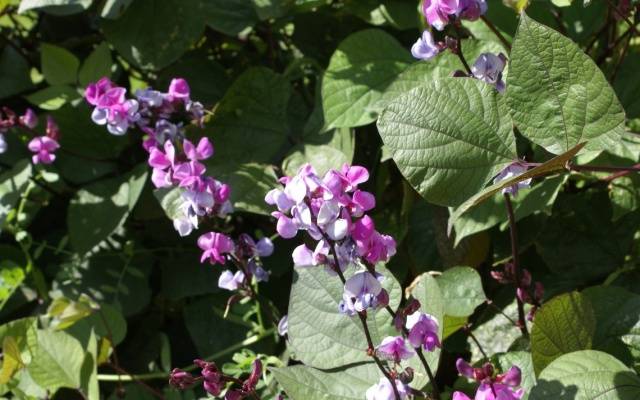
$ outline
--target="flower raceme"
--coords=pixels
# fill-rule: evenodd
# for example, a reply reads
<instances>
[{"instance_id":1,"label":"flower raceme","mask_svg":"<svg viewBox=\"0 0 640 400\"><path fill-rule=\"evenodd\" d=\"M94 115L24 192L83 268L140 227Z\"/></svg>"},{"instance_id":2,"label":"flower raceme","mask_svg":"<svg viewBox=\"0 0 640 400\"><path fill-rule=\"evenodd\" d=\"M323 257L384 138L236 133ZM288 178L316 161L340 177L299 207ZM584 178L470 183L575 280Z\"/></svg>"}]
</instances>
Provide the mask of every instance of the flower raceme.
<instances>
[{"instance_id":1,"label":"flower raceme","mask_svg":"<svg viewBox=\"0 0 640 400\"><path fill-rule=\"evenodd\" d=\"M518 400L522 398L524 394L524 390L518 387L521 383L521 370L516 366L512 366L506 373L496 375L494 372L494 367L489 363L484 364L481 368L475 368L462 359L457 359L456 366L459 373L464 376L480 383L475 395L474 400ZM452 400L472 400L467 395L458 391L453 394Z\"/></svg>"},{"instance_id":2,"label":"flower raceme","mask_svg":"<svg viewBox=\"0 0 640 400\"><path fill-rule=\"evenodd\" d=\"M134 99L126 99L126 88L119 87L107 78L103 78L96 82L88 85L85 91L85 100L94 107L92 120L99 125L106 125L109 132L116 135L123 135L132 127L137 127L147 136L142 145L149 154L148 163L152 170L152 183L158 188L169 188L178 187L181 191L181 202L178 207L179 214L173 221L174 227L181 236L186 236L199 226L199 219L208 216L216 216L223 217L232 211L229 186L205 174L207 169L202 162L212 156L214 152L213 144L204 136L196 144L185 138L185 125L192 123L202 127L204 112L203 105L190 99L190 87L183 78L175 78L171 82L166 93L149 88L137 91Z\"/></svg>"},{"instance_id":3,"label":"flower raceme","mask_svg":"<svg viewBox=\"0 0 640 400\"><path fill-rule=\"evenodd\" d=\"M51 116L47 116L47 122L45 130L45 135L39 135L32 138L27 145L28 149L33 153L31 161L35 164L50 164L54 162L56 158L55 151L60 148L58 141L60 137L59 127ZM0 154L6 152L7 148L7 143L4 136L9 129L16 127L21 128L32 134L38 135L34 131L38 124L38 120L37 116L33 110L28 107L23 115L19 116L9 108L3 107L0 117Z\"/></svg>"},{"instance_id":4,"label":"flower raceme","mask_svg":"<svg viewBox=\"0 0 640 400\"><path fill-rule=\"evenodd\" d=\"M486 13L488 7L486 0L424 0L422 4L421 10L429 25L438 30L442 31L449 22L451 18L471 20L472 21L476 20L482 15Z\"/></svg>"}]
</instances>

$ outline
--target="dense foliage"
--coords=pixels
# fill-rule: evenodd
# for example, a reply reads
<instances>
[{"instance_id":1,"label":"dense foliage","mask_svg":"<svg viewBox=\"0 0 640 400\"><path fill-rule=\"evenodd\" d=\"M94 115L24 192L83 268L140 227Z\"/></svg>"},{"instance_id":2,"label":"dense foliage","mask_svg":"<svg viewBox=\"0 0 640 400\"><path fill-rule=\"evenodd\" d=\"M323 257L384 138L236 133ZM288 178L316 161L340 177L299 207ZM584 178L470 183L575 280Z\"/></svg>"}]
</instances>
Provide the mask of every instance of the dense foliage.
<instances>
[{"instance_id":1,"label":"dense foliage","mask_svg":"<svg viewBox=\"0 0 640 400\"><path fill-rule=\"evenodd\" d=\"M364 400L420 399L455 400L581 399L632 400L640 399L640 101L640 6L636 0L51 0L0 0L0 347L0 397L24 399L224 399Z\"/></svg>"}]
</instances>

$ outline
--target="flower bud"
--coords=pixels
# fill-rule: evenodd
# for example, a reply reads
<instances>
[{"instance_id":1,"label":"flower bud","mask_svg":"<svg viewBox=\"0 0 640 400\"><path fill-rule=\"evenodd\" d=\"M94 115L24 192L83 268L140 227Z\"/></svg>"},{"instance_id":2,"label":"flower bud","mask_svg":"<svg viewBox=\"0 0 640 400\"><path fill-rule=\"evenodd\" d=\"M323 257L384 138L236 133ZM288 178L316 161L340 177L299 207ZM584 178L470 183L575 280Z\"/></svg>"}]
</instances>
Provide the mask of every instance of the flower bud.
<instances>
[{"instance_id":1,"label":"flower bud","mask_svg":"<svg viewBox=\"0 0 640 400\"><path fill-rule=\"evenodd\" d=\"M170 385L183 390L188 388L195 383L196 380L193 375L187 372L177 368L174 368L171 372L169 382Z\"/></svg>"}]
</instances>

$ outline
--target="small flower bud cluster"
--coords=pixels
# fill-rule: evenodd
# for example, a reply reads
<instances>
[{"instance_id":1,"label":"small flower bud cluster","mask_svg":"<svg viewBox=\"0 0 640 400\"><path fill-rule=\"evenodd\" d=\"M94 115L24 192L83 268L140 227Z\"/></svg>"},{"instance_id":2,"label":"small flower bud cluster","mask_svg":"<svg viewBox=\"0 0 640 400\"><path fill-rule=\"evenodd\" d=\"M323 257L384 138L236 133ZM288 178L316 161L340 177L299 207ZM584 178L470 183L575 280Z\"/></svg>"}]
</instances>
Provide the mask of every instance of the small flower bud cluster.
<instances>
[{"instance_id":1,"label":"small flower bud cluster","mask_svg":"<svg viewBox=\"0 0 640 400\"><path fill-rule=\"evenodd\" d=\"M168 91L164 93L149 88L136 91L136 99L126 99L126 88L117 86L107 78L103 78L97 82L90 84L85 91L85 100L94 107L92 118L96 124L105 125L111 134L124 135L134 125L147 135L147 139L143 141L143 146L149 153L148 163L153 168L152 181L157 188L180 187L183 191L181 195L182 202L179 208L181 215L174 220L174 227L182 237L188 235L198 227L199 218L211 215L223 216L232 211L229 186L205 175L206 167L202 162L213 155L213 146L206 136L195 144L185 138L185 124L194 123L202 127L204 111L201 103L190 100L190 88L184 79L176 78L171 81Z\"/></svg>"},{"instance_id":2,"label":"small flower bud cluster","mask_svg":"<svg viewBox=\"0 0 640 400\"><path fill-rule=\"evenodd\" d=\"M522 269L520 275L520 279L517 278L515 268L513 263L507 263L505 266L503 271L491 271L492 277L501 284L516 284L516 295L521 302L531 304L532 308L528 314L527 319L532 321L538 308L540 307L544 294L544 286L540 281L533 282L530 272L526 269Z\"/></svg>"},{"instance_id":3,"label":"small flower bud cluster","mask_svg":"<svg viewBox=\"0 0 640 400\"><path fill-rule=\"evenodd\" d=\"M33 137L29 142L27 146L29 150L33 153L31 161L35 164L51 164L56 158L55 151L61 147L58 142L60 135L58 126L52 117L48 115L45 134ZM4 106L0 115L0 154L6 152L7 148L6 140L4 136L9 129L17 127L22 128L33 134L38 124L38 119L35 113L32 109L28 108L23 115L19 116L12 110Z\"/></svg>"},{"instance_id":4,"label":"small flower bud cluster","mask_svg":"<svg viewBox=\"0 0 640 400\"><path fill-rule=\"evenodd\" d=\"M493 365L488 362L479 368L475 368L462 359L458 359L456 363L457 370L461 375L480 383L474 399L495 400L518 400L522 398L524 394L524 389L518 388L521 383L521 370L516 366L512 366L505 374L495 374L495 369ZM452 400L472 400L465 394L456 390L453 395Z\"/></svg>"},{"instance_id":5,"label":"small flower bud cluster","mask_svg":"<svg viewBox=\"0 0 640 400\"><path fill-rule=\"evenodd\" d=\"M235 242L225 234L214 232L209 232L199 236L198 245L202 251L201 262L209 261L212 265L219 264L224 265L230 259L239 269L234 273L229 270L223 270L217 285L221 288L231 291L247 287L254 276L257 282L268 281L270 273L263 268L261 258L270 256L273 252L274 248L273 244L269 238L263 238L257 241L246 234L241 234Z\"/></svg>"},{"instance_id":6,"label":"small flower bud cluster","mask_svg":"<svg viewBox=\"0 0 640 400\"><path fill-rule=\"evenodd\" d=\"M267 193L265 201L279 209L271 214L277 218L277 232L284 238L294 238L299 231L306 231L311 238L317 242L313 251L303 243L293 251L292 258L296 267L324 266L330 274L343 273L349 265L365 265L371 268L378 262L386 262L396 252L396 244L393 238L379 233L375 228L374 221L365 213L375 207L375 198L373 194L359 189L358 186L369 179L369 173L365 167L344 165L340 170L330 170L321 179L311 165L305 164L293 178L288 176L280 179L284 187L280 189L274 189ZM382 307L388 305L388 294L380 284L381 276L375 276L367 269L354 274L345 284L344 299L340 306L340 311L352 316L358 312L364 312L367 308Z\"/></svg>"},{"instance_id":7,"label":"small flower bud cluster","mask_svg":"<svg viewBox=\"0 0 640 400\"><path fill-rule=\"evenodd\" d=\"M255 359L252 364L252 369L250 374L243 382L224 374L213 362L208 362L197 359L193 363L201 369L199 378L185 371L178 369L173 369L170 375L169 384L172 386L182 390L192 387L197 382L202 381L204 390L213 396L219 398L229 382L233 382L241 386L227 389L223 399L227 400L241 400L253 395L262 374L262 363L259 359Z\"/></svg>"},{"instance_id":8,"label":"small flower bud cluster","mask_svg":"<svg viewBox=\"0 0 640 400\"><path fill-rule=\"evenodd\" d=\"M421 10L429 25L440 31L441 31L453 20L458 20L463 19L472 21L476 20L486 13L488 6L486 0L424 0L422 4Z\"/></svg>"}]
</instances>

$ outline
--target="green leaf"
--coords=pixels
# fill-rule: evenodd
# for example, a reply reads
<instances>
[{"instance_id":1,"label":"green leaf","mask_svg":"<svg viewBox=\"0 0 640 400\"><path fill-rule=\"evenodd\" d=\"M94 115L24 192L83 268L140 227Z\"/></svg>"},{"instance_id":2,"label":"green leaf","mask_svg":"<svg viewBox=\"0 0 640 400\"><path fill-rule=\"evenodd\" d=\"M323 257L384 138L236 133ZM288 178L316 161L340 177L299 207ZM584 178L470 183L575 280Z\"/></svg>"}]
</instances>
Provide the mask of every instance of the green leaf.
<instances>
[{"instance_id":1,"label":"green leaf","mask_svg":"<svg viewBox=\"0 0 640 400\"><path fill-rule=\"evenodd\" d=\"M468 267L454 267L444 271L441 275L436 278L438 285L442 292L444 307L444 314L456 317L466 317L472 315L476 307L486 302L486 296L483 289L480 276L475 269Z\"/></svg>"},{"instance_id":2,"label":"green leaf","mask_svg":"<svg viewBox=\"0 0 640 400\"><path fill-rule=\"evenodd\" d=\"M462 239L472 234L486 230L496 225L505 223L508 219L503 195L496 193L488 200L459 217L453 224L455 235L455 244L458 245ZM552 207L567 177L566 175L555 176L533 185L530 189L522 190L512 198L512 201L516 222L539 211L550 215Z\"/></svg>"},{"instance_id":3,"label":"green leaf","mask_svg":"<svg viewBox=\"0 0 640 400\"><path fill-rule=\"evenodd\" d=\"M162 277L162 294L171 300L178 300L189 297L218 292L221 290L216 286L211 282L217 282L220 275L220 269L213 268L208 265L204 265L199 262L197 252L198 249L194 249L194 251L188 255L183 255L166 258L161 259Z\"/></svg>"},{"instance_id":4,"label":"green leaf","mask_svg":"<svg viewBox=\"0 0 640 400\"><path fill-rule=\"evenodd\" d=\"M12 376L20 369L24 367L24 363L22 360L21 353L15 338L9 336L5 336L2 342L3 361L0 373L0 384L4 385L8 383Z\"/></svg>"},{"instance_id":5,"label":"green leaf","mask_svg":"<svg viewBox=\"0 0 640 400\"><path fill-rule=\"evenodd\" d=\"M340 127L353 127L366 125L376 120L377 113L381 110L372 108L381 97L384 90L409 64L412 60L410 52L399 43L393 37L381 30L370 29L358 32L348 37L340 44L332 56L322 83L322 102L324 113L326 129Z\"/></svg>"},{"instance_id":6,"label":"green leaf","mask_svg":"<svg viewBox=\"0 0 640 400\"><path fill-rule=\"evenodd\" d=\"M86 87L89 83L94 82L103 77L111 77L111 68L113 63L110 50L108 45L106 42L102 42L91 52L84 62L79 72L78 79L79 82L82 87Z\"/></svg>"},{"instance_id":7,"label":"green leaf","mask_svg":"<svg viewBox=\"0 0 640 400\"><path fill-rule=\"evenodd\" d=\"M387 105L378 121L378 129L400 171L416 190L428 201L441 205L458 205L481 189L497 173L516 158L515 139L512 133L512 124L502 98L493 87L475 79L443 78L421 86L397 98Z\"/></svg>"},{"instance_id":8,"label":"green leaf","mask_svg":"<svg viewBox=\"0 0 640 400\"><path fill-rule=\"evenodd\" d=\"M81 383L81 371L84 358L84 351L79 341L67 333L62 332L39 330L37 333L37 345L33 351L33 358L27 368L34 381L39 385L49 390L54 391L61 387L78 388Z\"/></svg>"},{"instance_id":9,"label":"green leaf","mask_svg":"<svg viewBox=\"0 0 640 400\"><path fill-rule=\"evenodd\" d=\"M574 351L590 349L592 345L596 322L593 308L587 298L576 292L571 292L556 297L547 302L537 311L531 333L531 345L532 357L536 374L540 374L552 361L563 355Z\"/></svg>"},{"instance_id":10,"label":"green leaf","mask_svg":"<svg viewBox=\"0 0 640 400\"><path fill-rule=\"evenodd\" d=\"M158 70L174 62L192 46L202 34L204 29L204 18L198 0L139 0L132 3L118 20L104 20L102 26L106 38L126 59L145 69Z\"/></svg>"},{"instance_id":11,"label":"green leaf","mask_svg":"<svg viewBox=\"0 0 640 400\"><path fill-rule=\"evenodd\" d=\"M593 348L609 353L637 370L640 365L640 317L638 313L640 306L640 297L620 287L606 286L598 286L585 289L581 294L591 301L596 321L596 327L593 339Z\"/></svg>"},{"instance_id":12,"label":"green leaf","mask_svg":"<svg viewBox=\"0 0 640 400\"><path fill-rule=\"evenodd\" d=\"M296 268L290 297L288 317L289 325L289 342L296 358L309 366L326 369L340 367L348 364L369 361L370 357L366 354L367 344L361 324L357 317L349 317L339 313L338 306L343 296L343 286L338 277L329 275L323 268ZM386 336L395 335L390 315L383 309L368 313L368 324L373 342L377 344ZM389 293L391 309L396 309L401 295L401 289L398 283L387 270L379 270L386 275L382 285ZM352 267L346 271L345 278L349 278L355 271Z\"/></svg>"},{"instance_id":13,"label":"green leaf","mask_svg":"<svg viewBox=\"0 0 640 400\"><path fill-rule=\"evenodd\" d=\"M182 195L183 189L178 187L174 187L170 188L159 188L154 190L154 195L160 204L165 213L168 218L172 220L177 219L183 216L183 212L180 208L183 202Z\"/></svg>"},{"instance_id":14,"label":"green leaf","mask_svg":"<svg viewBox=\"0 0 640 400\"><path fill-rule=\"evenodd\" d=\"M253 26L258 20L258 16L252 2L247 0L210 0L203 3L202 7L206 23L213 29L231 36L235 36L247 28Z\"/></svg>"},{"instance_id":15,"label":"green leaf","mask_svg":"<svg viewBox=\"0 0 640 400\"><path fill-rule=\"evenodd\" d=\"M11 169L0 176L0 230L1 230L11 210L15 207L20 195L25 189L28 183L32 173L32 167L28 160L22 160L17 163Z\"/></svg>"},{"instance_id":16,"label":"green leaf","mask_svg":"<svg viewBox=\"0 0 640 400\"><path fill-rule=\"evenodd\" d=\"M640 179L636 173L633 176L621 177L615 180L610 183L610 191L609 193L613 210L613 220L615 221L628 214L636 210L640 207Z\"/></svg>"},{"instance_id":17,"label":"green leaf","mask_svg":"<svg viewBox=\"0 0 640 400\"><path fill-rule=\"evenodd\" d=\"M54 85L59 85L72 84L76 83L77 75L80 62L75 55L63 48L51 44L43 43L41 46L41 62L43 75L49 84Z\"/></svg>"},{"instance_id":18,"label":"green leaf","mask_svg":"<svg viewBox=\"0 0 640 400\"><path fill-rule=\"evenodd\" d=\"M291 176L296 174L300 167L307 163L311 164L316 170L321 177L331 169L339 169L345 163L351 163L351 158L339 149L329 145L302 144L293 148L291 153L283 162L283 169L286 174Z\"/></svg>"},{"instance_id":19,"label":"green leaf","mask_svg":"<svg viewBox=\"0 0 640 400\"><path fill-rule=\"evenodd\" d=\"M570 160L584 147L584 143L576 146L567 152L553 158L534 168L530 169L524 173L509 179L498 182L486 188L469 198L452 213L449 219L449 223L448 230L451 231L454 223L460 216L475 206L490 198L495 194L499 192L504 188L525 180L548 174L565 169L566 163Z\"/></svg>"},{"instance_id":20,"label":"green leaf","mask_svg":"<svg viewBox=\"0 0 640 400\"><path fill-rule=\"evenodd\" d=\"M101 17L111 19L116 19L120 17L129 6L133 0L106 0L104 5L100 13Z\"/></svg>"},{"instance_id":21,"label":"green leaf","mask_svg":"<svg viewBox=\"0 0 640 400\"><path fill-rule=\"evenodd\" d=\"M89 8L93 1L94 0L21 0L18 12L23 13L30 10L43 11L56 15L68 15L81 12Z\"/></svg>"},{"instance_id":22,"label":"green leaf","mask_svg":"<svg viewBox=\"0 0 640 400\"><path fill-rule=\"evenodd\" d=\"M246 163L270 163L287 143L288 122L286 112L288 103L291 93L291 87L289 83L283 76L263 67L255 67L249 69L236 79L219 104L208 127L215 135L214 140L216 147L226 149L211 158L209 164L231 168L231 166Z\"/></svg>"},{"instance_id":23,"label":"green leaf","mask_svg":"<svg viewBox=\"0 0 640 400\"><path fill-rule=\"evenodd\" d=\"M0 99L2 99L25 91L33 86L30 75L30 68L26 59L11 46L5 46L0 56Z\"/></svg>"},{"instance_id":24,"label":"green leaf","mask_svg":"<svg viewBox=\"0 0 640 400\"><path fill-rule=\"evenodd\" d=\"M12 260L2 259L0 262L0 310L4 307L6 303L13 294L20 286L25 278L25 272L23 268Z\"/></svg>"},{"instance_id":25,"label":"green leaf","mask_svg":"<svg viewBox=\"0 0 640 400\"><path fill-rule=\"evenodd\" d=\"M292 400L360 400L365 398L365 393L368 388L379 381L380 372L372 362L336 371L327 372L302 365L271 369L278 382Z\"/></svg>"},{"instance_id":26,"label":"green leaf","mask_svg":"<svg viewBox=\"0 0 640 400\"><path fill-rule=\"evenodd\" d=\"M86 352L81 371L81 390L88 400L100 400L99 387L99 383L97 377L97 359L98 345L96 336L92 330L88 342L86 345Z\"/></svg>"},{"instance_id":27,"label":"green leaf","mask_svg":"<svg viewBox=\"0 0 640 400\"><path fill-rule=\"evenodd\" d=\"M45 110L57 110L66 104L80 98L79 92L67 85L56 85L54 86L50 86L30 94L25 97L30 103Z\"/></svg>"},{"instance_id":28,"label":"green leaf","mask_svg":"<svg viewBox=\"0 0 640 400\"><path fill-rule=\"evenodd\" d=\"M587 149L605 149L615 143L624 130L624 112L614 92L604 75L588 55L584 54L577 45L557 32L532 20L523 13L514 41L510 59L505 96L515 123L524 136L555 154L560 154L580 143L588 141Z\"/></svg>"},{"instance_id":29,"label":"green leaf","mask_svg":"<svg viewBox=\"0 0 640 400\"><path fill-rule=\"evenodd\" d=\"M624 59L621 65L615 81L614 86L617 95L624 106L628 118L636 118L640 116L640 97L636 95L640 89L640 81L637 77L637 72L640 67L640 55L632 53L627 55Z\"/></svg>"},{"instance_id":30,"label":"green leaf","mask_svg":"<svg viewBox=\"0 0 640 400\"><path fill-rule=\"evenodd\" d=\"M538 376L538 383L531 392L528 400L579 400L584 399L613 400L634 400L640 398L640 378L617 359L612 356L602 352L590 350L583 350L564 355L554 361Z\"/></svg>"},{"instance_id":31,"label":"green leaf","mask_svg":"<svg viewBox=\"0 0 640 400\"><path fill-rule=\"evenodd\" d=\"M67 330L70 333L75 337L86 337L88 332L93 332L98 336L102 338L109 338L112 346L116 346L122 342L126 336L127 330L127 324L121 312L115 307L109 304L104 303L100 305L100 309L95 311L88 317L77 322Z\"/></svg>"},{"instance_id":32,"label":"green leaf","mask_svg":"<svg viewBox=\"0 0 640 400\"><path fill-rule=\"evenodd\" d=\"M146 164L141 164L125 176L97 182L87 186L76 193L70 204L67 217L70 241L73 247L82 254L86 253L102 242L123 225L128 215L135 205L146 181L147 175L147 168Z\"/></svg>"}]
</instances>

